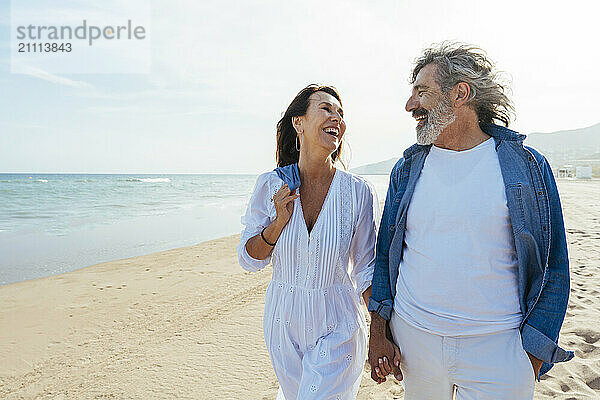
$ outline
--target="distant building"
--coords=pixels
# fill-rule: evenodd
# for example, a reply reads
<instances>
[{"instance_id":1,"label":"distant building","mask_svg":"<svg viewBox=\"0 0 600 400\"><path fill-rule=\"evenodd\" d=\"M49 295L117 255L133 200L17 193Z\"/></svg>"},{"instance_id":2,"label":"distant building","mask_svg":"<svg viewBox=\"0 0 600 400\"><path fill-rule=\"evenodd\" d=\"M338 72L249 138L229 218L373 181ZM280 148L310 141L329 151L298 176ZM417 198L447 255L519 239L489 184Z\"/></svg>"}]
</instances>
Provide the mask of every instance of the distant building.
<instances>
[{"instance_id":1,"label":"distant building","mask_svg":"<svg viewBox=\"0 0 600 400\"><path fill-rule=\"evenodd\" d=\"M559 168L558 171L557 177L560 178L570 178L575 177L576 171L575 167L572 165L563 165L565 166Z\"/></svg>"}]
</instances>

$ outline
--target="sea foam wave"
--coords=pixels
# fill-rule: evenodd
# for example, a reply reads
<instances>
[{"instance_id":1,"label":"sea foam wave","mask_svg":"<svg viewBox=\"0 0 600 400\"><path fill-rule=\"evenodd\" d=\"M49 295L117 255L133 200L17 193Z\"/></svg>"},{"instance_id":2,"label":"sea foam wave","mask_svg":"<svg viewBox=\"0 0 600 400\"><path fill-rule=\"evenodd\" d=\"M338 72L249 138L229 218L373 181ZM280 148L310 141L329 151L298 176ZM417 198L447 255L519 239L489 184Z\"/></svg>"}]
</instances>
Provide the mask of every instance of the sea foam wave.
<instances>
[{"instance_id":1,"label":"sea foam wave","mask_svg":"<svg viewBox=\"0 0 600 400\"><path fill-rule=\"evenodd\" d=\"M127 181L131 182L135 182L154 183L162 183L171 182L171 178L129 178L131 179L127 179Z\"/></svg>"}]
</instances>

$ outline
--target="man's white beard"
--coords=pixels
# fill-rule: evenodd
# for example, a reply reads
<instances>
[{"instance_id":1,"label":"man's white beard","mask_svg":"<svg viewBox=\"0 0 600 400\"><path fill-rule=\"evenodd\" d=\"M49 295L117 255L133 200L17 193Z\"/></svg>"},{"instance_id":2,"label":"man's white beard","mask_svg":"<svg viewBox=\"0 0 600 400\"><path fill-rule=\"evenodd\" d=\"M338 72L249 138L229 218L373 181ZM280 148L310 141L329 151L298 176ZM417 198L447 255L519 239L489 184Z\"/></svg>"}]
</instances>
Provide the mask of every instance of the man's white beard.
<instances>
[{"instance_id":1,"label":"man's white beard","mask_svg":"<svg viewBox=\"0 0 600 400\"><path fill-rule=\"evenodd\" d=\"M416 127L417 137L417 143L421 145L429 145L434 143L443 130L456 120L456 116L453 111L452 106L448 97L444 95L442 95L441 99L435 107L428 112L428 116L425 124L422 128Z\"/></svg>"}]
</instances>

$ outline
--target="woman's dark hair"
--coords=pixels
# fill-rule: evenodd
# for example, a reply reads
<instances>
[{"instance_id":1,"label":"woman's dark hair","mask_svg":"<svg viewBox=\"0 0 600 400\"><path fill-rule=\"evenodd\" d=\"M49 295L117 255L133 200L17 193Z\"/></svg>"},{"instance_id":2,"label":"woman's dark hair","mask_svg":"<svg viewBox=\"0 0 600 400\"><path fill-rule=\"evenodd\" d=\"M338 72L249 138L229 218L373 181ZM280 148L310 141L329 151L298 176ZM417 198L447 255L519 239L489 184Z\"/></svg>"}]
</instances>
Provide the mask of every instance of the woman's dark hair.
<instances>
[{"instance_id":1,"label":"woman's dark hair","mask_svg":"<svg viewBox=\"0 0 600 400\"><path fill-rule=\"evenodd\" d=\"M277 142L276 159L278 167L281 167L299 162L299 151L296 150L296 141L297 133L292 124L292 117L302 116L306 114L309 103L309 98L313 93L321 91L329 94L336 98L341 103L340 97L336 89L331 86L321 86L314 84L310 84L299 92L288 107L283 116L277 124L277 134L276 138ZM337 161L340 157L342 149L342 142L340 142L338 148L331 156L333 162Z\"/></svg>"}]
</instances>

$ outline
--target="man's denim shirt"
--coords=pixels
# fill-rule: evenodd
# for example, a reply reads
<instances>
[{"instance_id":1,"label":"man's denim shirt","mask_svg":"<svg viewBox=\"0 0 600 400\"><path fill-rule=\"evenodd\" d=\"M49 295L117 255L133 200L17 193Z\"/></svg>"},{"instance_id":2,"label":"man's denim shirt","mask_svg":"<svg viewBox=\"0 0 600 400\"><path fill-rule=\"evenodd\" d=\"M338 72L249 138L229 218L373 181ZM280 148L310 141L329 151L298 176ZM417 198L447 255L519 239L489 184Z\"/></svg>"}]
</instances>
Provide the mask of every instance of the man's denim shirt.
<instances>
[{"instance_id":1,"label":"man's denim shirt","mask_svg":"<svg viewBox=\"0 0 600 400\"><path fill-rule=\"evenodd\" d=\"M494 139L503 178L518 260L518 278L519 300L524 319L520 327L524 349L531 354L544 362L539 376L549 371L554 363L570 360L574 353L564 350L557 345L559 333L566 311L570 288L569 265L565 232L559 195L551 169L545 157L533 149L522 144L525 136L498 125L486 124L480 128ZM369 310L377 313L387 320L391 317L399 266L401 260L408 207L430 146L416 144L404 151L404 157L399 160L392 170L383 214L379 230L376 259Z\"/></svg>"}]
</instances>

